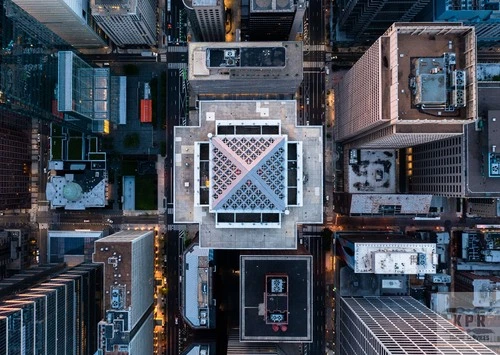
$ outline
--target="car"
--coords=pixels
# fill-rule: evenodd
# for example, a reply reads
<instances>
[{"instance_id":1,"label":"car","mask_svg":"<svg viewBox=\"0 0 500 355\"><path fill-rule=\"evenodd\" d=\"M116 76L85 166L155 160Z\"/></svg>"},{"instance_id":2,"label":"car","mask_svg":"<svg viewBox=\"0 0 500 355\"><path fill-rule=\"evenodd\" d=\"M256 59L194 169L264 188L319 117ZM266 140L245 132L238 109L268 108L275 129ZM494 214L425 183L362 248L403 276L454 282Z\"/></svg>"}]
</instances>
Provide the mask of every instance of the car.
<instances>
[{"instance_id":1,"label":"car","mask_svg":"<svg viewBox=\"0 0 500 355\"><path fill-rule=\"evenodd\" d=\"M175 325L178 325L179 323L178 317L175 317Z\"/></svg>"},{"instance_id":2,"label":"car","mask_svg":"<svg viewBox=\"0 0 500 355\"><path fill-rule=\"evenodd\" d=\"M87 223L91 222L89 221L91 220L86 219L82 222Z\"/></svg>"}]
</instances>

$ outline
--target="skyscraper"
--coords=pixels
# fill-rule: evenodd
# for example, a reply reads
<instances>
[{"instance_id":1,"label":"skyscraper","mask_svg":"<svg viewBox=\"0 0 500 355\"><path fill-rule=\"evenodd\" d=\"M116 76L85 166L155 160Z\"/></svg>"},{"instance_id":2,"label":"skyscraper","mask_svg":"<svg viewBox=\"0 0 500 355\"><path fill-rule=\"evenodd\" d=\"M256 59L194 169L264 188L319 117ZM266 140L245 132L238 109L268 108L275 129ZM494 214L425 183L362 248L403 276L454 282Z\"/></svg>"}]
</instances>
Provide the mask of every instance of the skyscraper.
<instances>
[{"instance_id":1,"label":"skyscraper","mask_svg":"<svg viewBox=\"0 0 500 355\"><path fill-rule=\"evenodd\" d=\"M289 40L294 22L297 8L299 17L303 17L303 5L302 1L286 0L245 0L241 2L242 4L242 14L241 18L242 30L242 38L246 40L255 41L266 41Z\"/></svg>"},{"instance_id":2,"label":"skyscraper","mask_svg":"<svg viewBox=\"0 0 500 355\"><path fill-rule=\"evenodd\" d=\"M97 49L107 46L107 39L105 34L96 24L90 13L89 0L83 0L79 1L61 0L31 1L32 0L8 0L14 3L69 44L78 49Z\"/></svg>"},{"instance_id":3,"label":"skyscraper","mask_svg":"<svg viewBox=\"0 0 500 355\"><path fill-rule=\"evenodd\" d=\"M414 20L415 16L419 14L423 8L429 4L432 0L415 0L411 1L391 0L370 1L368 0L341 0L336 3L340 10L338 24L340 34L337 38L340 40L356 40L361 41L374 40L378 37L383 34L385 30L395 22L409 22Z\"/></svg>"},{"instance_id":4,"label":"skyscraper","mask_svg":"<svg viewBox=\"0 0 500 355\"><path fill-rule=\"evenodd\" d=\"M225 38L225 9L223 0L184 0L184 4L188 12L188 16L195 33L195 37L201 35L200 41L211 42L224 42Z\"/></svg>"},{"instance_id":5,"label":"skyscraper","mask_svg":"<svg viewBox=\"0 0 500 355\"><path fill-rule=\"evenodd\" d=\"M104 268L103 299L105 314L104 319L98 324L98 348L101 354L114 354L118 351L122 354L153 354L153 301L154 287L153 278L154 274L153 257L153 231L122 231L96 241L93 262L102 263Z\"/></svg>"},{"instance_id":6,"label":"skyscraper","mask_svg":"<svg viewBox=\"0 0 500 355\"><path fill-rule=\"evenodd\" d=\"M353 66L336 87L336 109L335 138L350 148L401 148L461 135L465 124L473 122L477 119L476 98L476 46L474 28L455 23L395 23L373 44L357 63Z\"/></svg>"},{"instance_id":7,"label":"skyscraper","mask_svg":"<svg viewBox=\"0 0 500 355\"><path fill-rule=\"evenodd\" d=\"M136 45L155 45L157 41L156 32L156 0L91 0L91 9L92 15L98 24L117 46Z\"/></svg>"},{"instance_id":8,"label":"skyscraper","mask_svg":"<svg viewBox=\"0 0 500 355\"><path fill-rule=\"evenodd\" d=\"M476 33L478 42L485 43L498 42L500 39L500 3L496 1L482 1L468 0L458 1L436 0L434 6L434 20L441 22L461 22L465 25L474 26Z\"/></svg>"},{"instance_id":9,"label":"skyscraper","mask_svg":"<svg viewBox=\"0 0 500 355\"><path fill-rule=\"evenodd\" d=\"M102 270L100 266L95 264L82 264L76 267L62 272L52 269L56 274L38 285L26 289L26 286L42 281L49 274L33 276L27 271L12 279L17 281L24 290L4 298L0 304L0 354L45 354L49 355L72 354L93 355L97 350L97 322L102 315L100 296L102 291ZM6 283L3 287L8 287L13 284Z\"/></svg>"},{"instance_id":10,"label":"skyscraper","mask_svg":"<svg viewBox=\"0 0 500 355\"><path fill-rule=\"evenodd\" d=\"M479 342L418 301L411 297L341 297L337 299L336 331L337 329L336 353L341 355L364 354L369 355L382 354L386 355L395 354L438 354L443 353L471 355L476 354L486 355L496 353Z\"/></svg>"},{"instance_id":11,"label":"skyscraper","mask_svg":"<svg viewBox=\"0 0 500 355\"><path fill-rule=\"evenodd\" d=\"M0 183L2 187L0 190L0 210L30 208L31 206L31 195L29 191L31 163L31 147L30 143L31 131L31 120L25 115L13 112L5 107L0 107L0 129L2 133L2 138L0 141L0 153L3 157L0 161Z\"/></svg>"}]
</instances>

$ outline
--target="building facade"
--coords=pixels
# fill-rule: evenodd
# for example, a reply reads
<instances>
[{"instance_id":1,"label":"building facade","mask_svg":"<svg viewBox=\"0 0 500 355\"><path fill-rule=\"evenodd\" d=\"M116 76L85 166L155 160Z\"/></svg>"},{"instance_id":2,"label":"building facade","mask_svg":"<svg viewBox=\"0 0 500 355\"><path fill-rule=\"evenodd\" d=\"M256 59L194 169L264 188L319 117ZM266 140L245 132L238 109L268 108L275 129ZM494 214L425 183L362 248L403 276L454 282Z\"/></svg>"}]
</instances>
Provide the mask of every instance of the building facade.
<instances>
[{"instance_id":1,"label":"building facade","mask_svg":"<svg viewBox=\"0 0 500 355\"><path fill-rule=\"evenodd\" d=\"M104 277L103 286L103 305L105 312L104 319L98 323L98 347L103 355L119 353L124 354L153 353L153 315L154 271L153 259L154 251L154 236L152 231L122 231L96 241L93 262L103 264L103 273Z\"/></svg>"},{"instance_id":2,"label":"building facade","mask_svg":"<svg viewBox=\"0 0 500 355\"><path fill-rule=\"evenodd\" d=\"M72 354L93 355L97 350L97 323L102 315L101 303L99 298L102 292L102 270L100 266L95 264L82 264L77 267L60 272L51 273L49 278L45 275L46 280L30 277L29 271L14 278L23 284L24 290L16 292L14 299L11 295L4 298L0 304L0 353L5 354L22 354L27 353L48 354ZM26 289L30 283L38 285Z\"/></svg>"},{"instance_id":3,"label":"building facade","mask_svg":"<svg viewBox=\"0 0 500 355\"><path fill-rule=\"evenodd\" d=\"M250 0L242 2L242 13L241 17L242 33L242 39L248 41L274 41L289 40L296 13L296 8L300 6L297 1L291 0L280 0L276 1L270 0ZM299 8L299 16L304 13Z\"/></svg>"},{"instance_id":4,"label":"building facade","mask_svg":"<svg viewBox=\"0 0 500 355\"><path fill-rule=\"evenodd\" d=\"M0 153L3 157L0 160L0 184L2 187L0 190L0 210L7 210L29 208L31 207L31 194L29 190L30 184L31 158L31 120L27 116L12 112L5 107L0 107L0 129L3 139L0 140Z\"/></svg>"},{"instance_id":5,"label":"building facade","mask_svg":"<svg viewBox=\"0 0 500 355\"><path fill-rule=\"evenodd\" d=\"M152 46L157 43L156 20L156 0L117 0L113 1L103 0L90 0L92 15L97 23L108 36L116 45L121 47L129 45L148 45Z\"/></svg>"},{"instance_id":6,"label":"building facade","mask_svg":"<svg viewBox=\"0 0 500 355\"><path fill-rule=\"evenodd\" d=\"M223 0L184 0L183 2L188 12L188 16L194 31L195 38L201 41L210 42L225 42L225 9Z\"/></svg>"},{"instance_id":7,"label":"building facade","mask_svg":"<svg viewBox=\"0 0 500 355\"><path fill-rule=\"evenodd\" d=\"M102 49L108 45L106 35L96 24L90 13L89 0L76 1L64 0L48 0L44 2L27 0L10 0L40 23L45 26L70 45L80 50L91 49Z\"/></svg>"},{"instance_id":8,"label":"building facade","mask_svg":"<svg viewBox=\"0 0 500 355\"><path fill-rule=\"evenodd\" d=\"M20 7L12 0L4 0L3 4L5 11L5 15L14 23L16 27L20 29L34 39L43 44L62 48L69 47L68 43L48 28L48 27L41 23L31 15Z\"/></svg>"},{"instance_id":9,"label":"building facade","mask_svg":"<svg viewBox=\"0 0 500 355\"><path fill-rule=\"evenodd\" d=\"M500 155L497 151L497 147L500 147L500 140L498 134L500 127L500 110L488 110L477 124L470 124L465 126L463 135L419 145L406 149L405 159L408 191L409 193L431 194L450 197L469 198L470 202L466 213L473 215L494 216L498 215L495 198L500 197Z\"/></svg>"},{"instance_id":10,"label":"building facade","mask_svg":"<svg viewBox=\"0 0 500 355\"><path fill-rule=\"evenodd\" d=\"M490 1L486 0L478 1L469 0L461 1L437 0L434 6L434 21L443 22L461 22L465 25L474 26L476 33L478 42L482 44L496 42L500 41L500 3L496 1Z\"/></svg>"},{"instance_id":11,"label":"building facade","mask_svg":"<svg viewBox=\"0 0 500 355\"><path fill-rule=\"evenodd\" d=\"M426 354L451 352L455 354L479 354L483 355L495 353L460 329L412 297L384 297L340 297L337 303L336 321L337 349L336 353L343 355L360 354L374 355L379 354L395 354L422 353Z\"/></svg>"},{"instance_id":12,"label":"building facade","mask_svg":"<svg viewBox=\"0 0 500 355\"><path fill-rule=\"evenodd\" d=\"M459 24L421 23L394 23L368 50L336 86L336 110L335 139L348 148L401 148L461 135L465 124L473 122L477 119L476 98L477 93L475 68L476 62L476 46L474 28Z\"/></svg>"},{"instance_id":13,"label":"building facade","mask_svg":"<svg viewBox=\"0 0 500 355\"><path fill-rule=\"evenodd\" d=\"M342 0L337 3L338 8L343 10L339 11L338 28L340 33L337 37L338 40L349 41L367 41L374 40L384 33L394 22L411 22L432 0L399 1L401 0L383 0L375 2L367 0L356 0L352 1L346 0Z\"/></svg>"}]
</instances>

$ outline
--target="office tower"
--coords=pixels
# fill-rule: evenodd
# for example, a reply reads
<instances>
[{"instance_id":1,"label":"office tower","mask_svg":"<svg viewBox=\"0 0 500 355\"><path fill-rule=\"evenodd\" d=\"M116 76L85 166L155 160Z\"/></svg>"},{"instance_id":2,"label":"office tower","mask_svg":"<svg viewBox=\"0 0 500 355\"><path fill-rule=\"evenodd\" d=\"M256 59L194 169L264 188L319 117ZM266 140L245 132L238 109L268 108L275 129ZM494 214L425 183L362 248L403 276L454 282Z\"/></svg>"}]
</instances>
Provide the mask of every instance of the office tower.
<instances>
[{"instance_id":1,"label":"office tower","mask_svg":"<svg viewBox=\"0 0 500 355\"><path fill-rule=\"evenodd\" d=\"M199 101L199 126L175 127L174 151L177 158L174 170L174 223L199 223L199 239L201 248L230 249L297 249L297 223L323 223L323 199L322 126L296 126L296 101L290 100L272 101L259 101L228 100L224 101Z\"/></svg>"},{"instance_id":2,"label":"office tower","mask_svg":"<svg viewBox=\"0 0 500 355\"><path fill-rule=\"evenodd\" d=\"M3 5L5 12L5 16L14 23L16 28L21 30L25 33L29 35L32 39L49 46L53 46L62 48L70 46L69 44L52 31L46 26L40 22L27 12L24 10L11 0L4 0Z\"/></svg>"},{"instance_id":3,"label":"office tower","mask_svg":"<svg viewBox=\"0 0 500 355\"><path fill-rule=\"evenodd\" d=\"M497 150L500 145L500 141L498 133L500 129L500 109L484 111L481 104L478 109L486 113L477 124L471 124L464 127L464 135L420 145L407 149L405 159L407 163L408 188L410 193L431 193L437 195L452 197L468 197L468 207L466 213L471 215L498 216L496 202L491 198L500 197L500 155ZM492 94L499 91L489 88Z\"/></svg>"},{"instance_id":4,"label":"office tower","mask_svg":"<svg viewBox=\"0 0 500 355\"><path fill-rule=\"evenodd\" d=\"M240 263L240 342L287 343L300 342L305 343L312 342L313 315L312 282L312 256L308 255L241 255Z\"/></svg>"},{"instance_id":5,"label":"office tower","mask_svg":"<svg viewBox=\"0 0 500 355\"><path fill-rule=\"evenodd\" d=\"M373 355L378 354L429 354L448 353L469 355L474 354L486 355L495 353L482 344L412 297L341 297L336 300L337 306L336 319L337 349L336 354L344 355L359 354Z\"/></svg>"},{"instance_id":6,"label":"office tower","mask_svg":"<svg viewBox=\"0 0 500 355\"><path fill-rule=\"evenodd\" d=\"M241 2L241 16L242 38L247 41L278 41L287 40L291 38L295 39L295 34L292 34L292 29L297 15L299 19L303 16L305 8L302 2L295 0L245 0Z\"/></svg>"},{"instance_id":7,"label":"office tower","mask_svg":"<svg viewBox=\"0 0 500 355\"><path fill-rule=\"evenodd\" d=\"M374 2L367 0L341 0L336 3L339 10L338 29L337 40L344 41L357 41L361 42L372 41L376 39L381 35L395 22L411 22L432 0L416 0L412 1L390 0L383 0Z\"/></svg>"},{"instance_id":8,"label":"office tower","mask_svg":"<svg viewBox=\"0 0 500 355\"><path fill-rule=\"evenodd\" d=\"M336 106L335 138L349 148L401 148L461 135L465 124L473 122L477 119L476 98L476 46L474 28L459 24L427 23L394 23L367 51L337 85L335 102Z\"/></svg>"},{"instance_id":9,"label":"office tower","mask_svg":"<svg viewBox=\"0 0 500 355\"><path fill-rule=\"evenodd\" d=\"M113 42L117 45L121 47L129 45L154 45L157 43L156 26L156 0L90 0L92 15L97 23Z\"/></svg>"},{"instance_id":10,"label":"office tower","mask_svg":"<svg viewBox=\"0 0 500 355\"><path fill-rule=\"evenodd\" d=\"M303 58L301 42L263 42L253 43L249 42L203 43L190 42L189 47L189 80L192 90L199 95L225 95L235 95L242 94L261 98L265 95L288 95L291 99L303 80L302 62Z\"/></svg>"},{"instance_id":11,"label":"office tower","mask_svg":"<svg viewBox=\"0 0 500 355\"><path fill-rule=\"evenodd\" d=\"M122 231L96 241L93 257L94 262L103 264L104 276L103 289L105 317L98 325L98 346L101 355L114 354L118 351L122 354L153 354L153 305L154 283L153 247L154 237L152 231Z\"/></svg>"},{"instance_id":12,"label":"office tower","mask_svg":"<svg viewBox=\"0 0 500 355\"><path fill-rule=\"evenodd\" d=\"M101 290L102 271L100 265L92 264L83 264L71 269L67 269L62 272L52 268L54 273L44 273L32 274L29 270L12 279L16 279L20 287L13 298L13 293L1 292L5 295L0 303L0 353L5 354L45 354L49 355L72 354L93 355L97 350L97 321L102 316L101 303L97 296L101 296ZM0 292L14 284L6 283L8 279L0 284Z\"/></svg>"},{"instance_id":13,"label":"office tower","mask_svg":"<svg viewBox=\"0 0 500 355\"><path fill-rule=\"evenodd\" d=\"M0 183L2 187L0 190L0 210L22 209L31 207L31 194L29 190L30 182L31 158L31 119L24 115L12 112L7 107L0 107L0 129L2 133L2 138L0 141L0 153L3 158L0 161Z\"/></svg>"},{"instance_id":14,"label":"office tower","mask_svg":"<svg viewBox=\"0 0 500 355\"><path fill-rule=\"evenodd\" d=\"M183 2L187 11L188 17L193 28L194 35L199 41L212 42L224 42L225 38L225 9L223 0L184 0Z\"/></svg>"},{"instance_id":15,"label":"office tower","mask_svg":"<svg viewBox=\"0 0 500 355\"><path fill-rule=\"evenodd\" d=\"M8 0L11 1L70 45L80 50L91 49L99 49L107 46L107 38L103 31L98 27L90 14L89 0L74 1L66 0L47 0L43 1L21 0Z\"/></svg>"},{"instance_id":16,"label":"office tower","mask_svg":"<svg viewBox=\"0 0 500 355\"><path fill-rule=\"evenodd\" d=\"M500 21L499 17L500 11L500 3L495 1L482 1L468 0L460 1L436 0L434 7L434 21L441 22L460 22L468 26L474 26L478 43L491 43L500 41Z\"/></svg>"}]
</instances>

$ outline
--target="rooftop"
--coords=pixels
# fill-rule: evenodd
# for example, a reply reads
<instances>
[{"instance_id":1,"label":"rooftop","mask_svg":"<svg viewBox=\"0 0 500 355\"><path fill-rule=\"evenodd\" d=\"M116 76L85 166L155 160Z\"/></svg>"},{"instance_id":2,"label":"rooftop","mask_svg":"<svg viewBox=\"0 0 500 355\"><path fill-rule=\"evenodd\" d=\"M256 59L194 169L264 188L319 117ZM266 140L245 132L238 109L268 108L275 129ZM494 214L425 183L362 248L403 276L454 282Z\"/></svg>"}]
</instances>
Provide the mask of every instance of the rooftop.
<instances>
[{"instance_id":1,"label":"rooftop","mask_svg":"<svg viewBox=\"0 0 500 355\"><path fill-rule=\"evenodd\" d=\"M211 139L210 159L211 165L211 197L210 201L211 211L236 212L284 212L287 203L286 184L287 179L286 136L229 136L216 136Z\"/></svg>"},{"instance_id":2,"label":"rooftop","mask_svg":"<svg viewBox=\"0 0 500 355\"><path fill-rule=\"evenodd\" d=\"M398 120L435 120L440 119L446 123L452 123L457 120L468 120L475 119L476 82L475 77L475 39L467 35L475 33L473 27L462 26L458 24L447 23L443 25L438 23L433 24L417 23L396 23L386 33L386 37L381 37L382 56L391 60L396 60L397 64L386 70L382 62L382 88L390 85L393 68L397 68L398 84L396 88L397 92L398 109L397 116ZM420 103L442 103L447 100L446 93L447 85L451 87L451 75L453 70L465 70L466 84L465 88L466 94L465 108L461 108L449 113L444 107L427 110L423 110L412 102L411 77L417 78L417 91L420 96ZM388 110L391 106L389 95L384 95L383 99ZM392 52L392 37L397 50L397 59ZM454 60L447 60L449 67L445 65L444 53ZM465 48L474 47L473 54L469 55Z\"/></svg>"},{"instance_id":3,"label":"rooftop","mask_svg":"<svg viewBox=\"0 0 500 355\"><path fill-rule=\"evenodd\" d=\"M396 160L396 150L350 150L348 174L348 192L353 193L373 193L388 194L396 192L396 178L395 174Z\"/></svg>"},{"instance_id":4,"label":"rooftop","mask_svg":"<svg viewBox=\"0 0 500 355\"><path fill-rule=\"evenodd\" d=\"M206 49L206 55L207 59L206 64L208 68L232 67L239 68L283 68L286 63L286 51L285 47L240 47L234 46L234 48L210 48Z\"/></svg>"},{"instance_id":5,"label":"rooftop","mask_svg":"<svg viewBox=\"0 0 500 355\"><path fill-rule=\"evenodd\" d=\"M53 175L47 183L46 190L47 200L51 201L51 208L63 207L68 210L83 210L92 207L103 207L107 204L106 195L107 180L103 175L104 171L92 171L86 170L77 172L74 174L69 173L62 176Z\"/></svg>"},{"instance_id":6,"label":"rooftop","mask_svg":"<svg viewBox=\"0 0 500 355\"><path fill-rule=\"evenodd\" d=\"M212 270L209 266L210 253L210 249L200 248L198 244L194 244L184 252L184 259L183 306L184 316L192 327L214 328L215 324L214 318L215 316L215 310L212 310ZM200 316L201 311L206 311L203 322Z\"/></svg>"},{"instance_id":7,"label":"rooftop","mask_svg":"<svg viewBox=\"0 0 500 355\"><path fill-rule=\"evenodd\" d=\"M257 13L269 12L273 13L278 12L294 12L294 0L250 0L250 11L253 13L259 12Z\"/></svg>"},{"instance_id":8,"label":"rooftop","mask_svg":"<svg viewBox=\"0 0 500 355\"><path fill-rule=\"evenodd\" d=\"M437 258L436 243L425 243L419 240L395 234L376 234L352 233L346 232L344 233L339 233L338 241L340 246L337 250L342 254L347 264L357 273L394 274L432 274L436 273Z\"/></svg>"},{"instance_id":9,"label":"rooftop","mask_svg":"<svg viewBox=\"0 0 500 355\"><path fill-rule=\"evenodd\" d=\"M240 257L240 293L241 297L240 308L240 341L273 342L312 342L312 257L305 255L289 255L249 256L245 255Z\"/></svg>"},{"instance_id":10,"label":"rooftop","mask_svg":"<svg viewBox=\"0 0 500 355\"><path fill-rule=\"evenodd\" d=\"M278 78L285 79L297 78L302 80L302 42L286 42L189 42L189 80L247 80L251 78L257 78L269 80Z\"/></svg>"},{"instance_id":11,"label":"rooftop","mask_svg":"<svg viewBox=\"0 0 500 355\"><path fill-rule=\"evenodd\" d=\"M432 195L399 194L353 194L351 198L351 206L350 211L351 215L356 214L428 214L431 206Z\"/></svg>"},{"instance_id":12,"label":"rooftop","mask_svg":"<svg viewBox=\"0 0 500 355\"><path fill-rule=\"evenodd\" d=\"M322 223L322 134L322 128L313 126L296 126L296 101L199 101L199 126L175 127L174 218L176 223L200 223L200 247L211 248L261 249L296 249L296 223Z\"/></svg>"}]
</instances>

